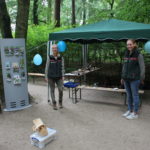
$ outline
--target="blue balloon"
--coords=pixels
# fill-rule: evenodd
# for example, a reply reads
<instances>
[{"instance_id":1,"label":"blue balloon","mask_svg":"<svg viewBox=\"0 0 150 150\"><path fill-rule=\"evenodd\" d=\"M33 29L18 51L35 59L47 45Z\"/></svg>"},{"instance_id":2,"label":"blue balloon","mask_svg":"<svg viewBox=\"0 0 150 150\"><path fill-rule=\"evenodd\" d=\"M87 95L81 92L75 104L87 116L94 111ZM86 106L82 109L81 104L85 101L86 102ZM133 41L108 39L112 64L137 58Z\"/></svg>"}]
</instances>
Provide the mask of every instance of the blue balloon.
<instances>
[{"instance_id":1,"label":"blue balloon","mask_svg":"<svg viewBox=\"0 0 150 150\"><path fill-rule=\"evenodd\" d=\"M58 51L60 52L64 52L66 49L66 43L63 41L59 41L57 45L58 47Z\"/></svg>"},{"instance_id":2,"label":"blue balloon","mask_svg":"<svg viewBox=\"0 0 150 150\"><path fill-rule=\"evenodd\" d=\"M146 42L146 43L144 47L145 51L149 53L150 53L150 41Z\"/></svg>"},{"instance_id":3,"label":"blue balloon","mask_svg":"<svg viewBox=\"0 0 150 150\"><path fill-rule=\"evenodd\" d=\"M33 59L33 63L38 66L41 65L42 61L42 57L38 54L36 54Z\"/></svg>"}]
</instances>

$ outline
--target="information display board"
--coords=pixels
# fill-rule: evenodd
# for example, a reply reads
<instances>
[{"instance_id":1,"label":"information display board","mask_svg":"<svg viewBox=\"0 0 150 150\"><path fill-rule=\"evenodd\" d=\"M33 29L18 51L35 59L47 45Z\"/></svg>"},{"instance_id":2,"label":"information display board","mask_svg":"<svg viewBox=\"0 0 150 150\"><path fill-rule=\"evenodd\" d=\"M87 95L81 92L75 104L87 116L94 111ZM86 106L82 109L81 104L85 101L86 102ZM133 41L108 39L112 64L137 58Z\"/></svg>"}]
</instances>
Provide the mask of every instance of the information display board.
<instances>
[{"instance_id":1,"label":"information display board","mask_svg":"<svg viewBox=\"0 0 150 150\"><path fill-rule=\"evenodd\" d=\"M29 105L28 91L27 84L27 76L26 61L25 40L23 39L0 39L0 45L1 57L2 65L3 81L4 89L5 101L6 109L5 107L4 111L13 111L23 109L28 107L32 105Z\"/></svg>"}]
</instances>

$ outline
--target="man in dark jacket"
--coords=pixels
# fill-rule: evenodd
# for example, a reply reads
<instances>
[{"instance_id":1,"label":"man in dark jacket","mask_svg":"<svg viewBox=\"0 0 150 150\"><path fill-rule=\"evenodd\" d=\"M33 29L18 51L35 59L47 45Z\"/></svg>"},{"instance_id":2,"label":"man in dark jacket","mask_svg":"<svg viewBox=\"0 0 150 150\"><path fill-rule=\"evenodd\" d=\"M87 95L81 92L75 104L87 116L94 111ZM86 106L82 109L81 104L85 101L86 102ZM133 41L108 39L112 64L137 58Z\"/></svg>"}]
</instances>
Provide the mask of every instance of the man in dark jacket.
<instances>
[{"instance_id":1,"label":"man in dark jacket","mask_svg":"<svg viewBox=\"0 0 150 150\"><path fill-rule=\"evenodd\" d=\"M63 103L63 87L64 71L64 61L63 57L60 56L58 52L58 48L56 44L54 44L53 46L52 44L52 49L53 55L50 55L47 57L47 61L45 71L45 77L46 81L48 81L49 86L50 84L51 97L53 105L53 109L56 110L57 110L57 103L55 99L55 83L56 83L58 88L59 94L59 107L60 109L63 108L62 101Z\"/></svg>"}]
</instances>

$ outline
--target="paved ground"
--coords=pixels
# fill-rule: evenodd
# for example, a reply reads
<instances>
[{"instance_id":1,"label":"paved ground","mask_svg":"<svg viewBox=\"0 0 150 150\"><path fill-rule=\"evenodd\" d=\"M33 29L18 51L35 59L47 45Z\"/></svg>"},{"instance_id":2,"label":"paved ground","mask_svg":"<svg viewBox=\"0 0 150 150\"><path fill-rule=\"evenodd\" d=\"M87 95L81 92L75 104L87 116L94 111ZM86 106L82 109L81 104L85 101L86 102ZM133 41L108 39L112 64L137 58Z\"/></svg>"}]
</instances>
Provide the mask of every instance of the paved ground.
<instances>
[{"instance_id":1,"label":"paved ground","mask_svg":"<svg viewBox=\"0 0 150 150\"><path fill-rule=\"evenodd\" d=\"M55 128L58 132L57 139L48 145L45 150L107 150L145 150L149 149L150 145L150 103L148 99L148 93L144 98L144 103L141 112L140 118L137 120L127 120L121 117L122 113L126 110L126 107L122 105L123 103L123 97L117 93L94 91L83 91L83 100L76 104L72 104L71 100L68 97L68 92L66 89L64 92L64 104L65 108L61 110L56 111L51 108L47 103L47 90L46 85L34 85L30 83L29 88L30 94L36 98L33 104L32 102L32 107L21 111L13 112L3 112L0 116L0 150L34 150L38 149L30 144L29 137L32 132L32 120L39 117L46 123L48 127Z\"/></svg>"}]
</instances>

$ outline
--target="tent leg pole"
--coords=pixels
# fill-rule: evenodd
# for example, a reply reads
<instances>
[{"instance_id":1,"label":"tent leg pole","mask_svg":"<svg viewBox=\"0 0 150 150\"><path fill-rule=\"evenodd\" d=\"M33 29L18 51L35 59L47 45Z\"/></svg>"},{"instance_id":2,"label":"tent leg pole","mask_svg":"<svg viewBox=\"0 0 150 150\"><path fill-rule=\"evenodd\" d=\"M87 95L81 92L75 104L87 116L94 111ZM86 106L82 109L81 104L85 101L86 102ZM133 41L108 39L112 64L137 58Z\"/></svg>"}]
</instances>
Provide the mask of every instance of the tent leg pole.
<instances>
[{"instance_id":1,"label":"tent leg pole","mask_svg":"<svg viewBox=\"0 0 150 150\"><path fill-rule=\"evenodd\" d=\"M88 44L85 44L84 47L85 54L84 54L85 56L84 65L86 69L88 62L87 61L88 49ZM84 81L86 85L86 75L84 75Z\"/></svg>"},{"instance_id":2,"label":"tent leg pole","mask_svg":"<svg viewBox=\"0 0 150 150\"><path fill-rule=\"evenodd\" d=\"M82 46L82 53L83 57L82 55L83 61L83 67L85 70L86 66L86 45L84 43ZM83 79L84 85L86 81L86 75L84 75Z\"/></svg>"},{"instance_id":3,"label":"tent leg pole","mask_svg":"<svg viewBox=\"0 0 150 150\"><path fill-rule=\"evenodd\" d=\"M47 57L52 54L52 48L51 50L52 45L52 41L48 41L47 46ZM49 104L51 104L50 95L50 86L48 81L47 88L47 93L48 91L47 95L48 93L47 97L48 95L47 99Z\"/></svg>"},{"instance_id":4,"label":"tent leg pole","mask_svg":"<svg viewBox=\"0 0 150 150\"><path fill-rule=\"evenodd\" d=\"M82 66L84 69L84 45L82 45Z\"/></svg>"},{"instance_id":5,"label":"tent leg pole","mask_svg":"<svg viewBox=\"0 0 150 150\"><path fill-rule=\"evenodd\" d=\"M85 47L85 66L87 67L88 62L87 61L88 49L88 44L86 44Z\"/></svg>"}]
</instances>

